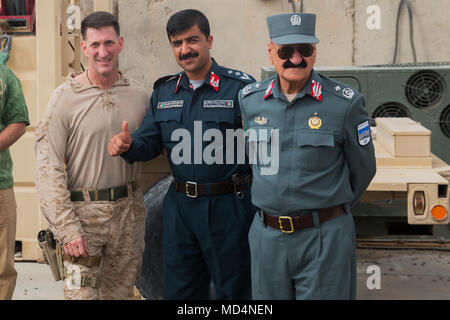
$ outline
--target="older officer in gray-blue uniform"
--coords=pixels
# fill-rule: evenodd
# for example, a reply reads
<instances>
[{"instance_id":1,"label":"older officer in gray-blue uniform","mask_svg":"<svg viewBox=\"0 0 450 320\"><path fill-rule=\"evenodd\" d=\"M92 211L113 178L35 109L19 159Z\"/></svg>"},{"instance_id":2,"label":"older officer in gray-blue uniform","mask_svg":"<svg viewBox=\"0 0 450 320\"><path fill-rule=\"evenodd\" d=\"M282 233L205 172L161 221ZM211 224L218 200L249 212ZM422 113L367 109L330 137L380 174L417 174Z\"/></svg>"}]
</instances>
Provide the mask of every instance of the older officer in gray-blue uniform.
<instances>
[{"instance_id":1,"label":"older officer in gray-blue uniform","mask_svg":"<svg viewBox=\"0 0 450 320\"><path fill-rule=\"evenodd\" d=\"M351 210L359 201L376 172L375 158L367 112L364 107L364 97L354 89L316 73L313 69L317 51L316 45L319 41L315 36L315 14L295 13L270 16L267 20L271 40L268 44L269 58L277 73L275 78L249 85L240 92L239 98L253 171L252 203L259 208L249 233L252 269L252 293L254 299L355 299L356 293L355 230ZM252 157L254 151L258 156Z\"/></svg>"},{"instance_id":2,"label":"older officer in gray-blue uniform","mask_svg":"<svg viewBox=\"0 0 450 320\"><path fill-rule=\"evenodd\" d=\"M226 138L227 132L242 128L242 120L238 103L238 92L255 79L245 73L220 66L210 55L213 40L207 18L198 10L184 10L174 14L167 23L167 33L175 58L184 71L176 75L164 77L156 81L150 103L151 107L137 132L130 135L125 124L124 133L114 136L108 147L110 154L116 156L120 154L129 163L149 160L159 156L164 147L167 151L175 181L170 187L163 204L164 293L164 299L209 299L211 276L215 284L217 299L251 299L250 254L247 238L249 229L256 211L250 200L251 170L245 159L245 151L241 152L244 158L239 160L238 148L234 143L228 144Z\"/></svg>"}]
</instances>

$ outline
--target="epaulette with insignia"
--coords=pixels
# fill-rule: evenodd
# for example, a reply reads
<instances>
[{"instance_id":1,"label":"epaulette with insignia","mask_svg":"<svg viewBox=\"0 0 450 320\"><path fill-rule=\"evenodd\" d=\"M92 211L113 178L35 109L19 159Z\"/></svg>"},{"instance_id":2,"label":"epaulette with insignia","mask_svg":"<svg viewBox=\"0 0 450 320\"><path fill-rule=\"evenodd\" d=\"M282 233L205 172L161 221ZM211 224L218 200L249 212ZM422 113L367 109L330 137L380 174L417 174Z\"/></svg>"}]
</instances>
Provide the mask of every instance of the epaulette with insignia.
<instances>
[{"instance_id":1,"label":"epaulette with insignia","mask_svg":"<svg viewBox=\"0 0 450 320\"><path fill-rule=\"evenodd\" d=\"M346 84L327 77L320 74L320 77L324 79L324 86L323 86L325 90L334 95L345 99L348 101L353 101L356 97L360 95L360 93Z\"/></svg>"},{"instance_id":2,"label":"epaulette with insignia","mask_svg":"<svg viewBox=\"0 0 450 320\"><path fill-rule=\"evenodd\" d=\"M240 71L226 68L222 67L222 74L227 77L238 80L242 81L242 82L250 84L256 81L252 76L247 74L247 73Z\"/></svg>"},{"instance_id":3,"label":"epaulette with insignia","mask_svg":"<svg viewBox=\"0 0 450 320\"><path fill-rule=\"evenodd\" d=\"M171 75L165 76L160 78L154 82L153 89L155 89L161 85L161 84L177 78L178 78L179 75L178 74L176 75Z\"/></svg>"},{"instance_id":4,"label":"epaulette with insignia","mask_svg":"<svg viewBox=\"0 0 450 320\"><path fill-rule=\"evenodd\" d=\"M261 91L267 90L267 89L271 84L273 81L273 79L269 79L267 80L266 80L250 84L243 88L240 92L242 94L242 98L245 98L256 92Z\"/></svg>"}]
</instances>

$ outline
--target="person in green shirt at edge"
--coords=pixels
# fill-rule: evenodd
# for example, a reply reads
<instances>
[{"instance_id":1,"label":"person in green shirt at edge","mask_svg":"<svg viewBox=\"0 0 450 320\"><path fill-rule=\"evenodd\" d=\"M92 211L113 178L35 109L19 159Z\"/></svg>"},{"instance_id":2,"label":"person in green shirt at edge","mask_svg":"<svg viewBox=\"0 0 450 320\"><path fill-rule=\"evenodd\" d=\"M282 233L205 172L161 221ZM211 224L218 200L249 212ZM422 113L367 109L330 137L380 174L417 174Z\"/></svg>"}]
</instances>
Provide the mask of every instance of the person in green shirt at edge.
<instances>
[{"instance_id":1,"label":"person in green shirt at edge","mask_svg":"<svg viewBox=\"0 0 450 320\"><path fill-rule=\"evenodd\" d=\"M2 63L0 63L0 300L8 300L12 299L17 277L17 273L14 266L15 243L17 214L16 213L16 205L13 188L13 179L12 172L13 164L9 149L26 131L26 126L30 126L27 108L20 81L10 69ZM7 59L0 60L6 62Z\"/></svg>"}]
</instances>

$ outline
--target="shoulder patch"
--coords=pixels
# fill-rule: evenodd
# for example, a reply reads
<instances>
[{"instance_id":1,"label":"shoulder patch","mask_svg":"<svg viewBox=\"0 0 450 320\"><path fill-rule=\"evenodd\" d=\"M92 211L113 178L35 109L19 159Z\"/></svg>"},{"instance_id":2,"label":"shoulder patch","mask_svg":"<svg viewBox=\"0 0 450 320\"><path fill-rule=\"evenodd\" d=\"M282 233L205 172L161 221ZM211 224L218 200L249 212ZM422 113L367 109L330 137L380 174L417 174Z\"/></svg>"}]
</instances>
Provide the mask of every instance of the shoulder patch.
<instances>
[{"instance_id":1,"label":"shoulder patch","mask_svg":"<svg viewBox=\"0 0 450 320\"><path fill-rule=\"evenodd\" d=\"M227 77L241 81L248 84L252 83L256 81L252 76L244 72L227 68L223 67L222 72L223 75Z\"/></svg>"},{"instance_id":2,"label":"shoulder patch","mask_svg":"<svg viewBox=\"0 0 450 320\"><path fill-rule=\"evenodd\" d=\"M154 82L153 89L155 89L161 85L162 84L171 80L178 78L178 75L169 75L160 78Z\"/></svg>"},{"instance_id":3,"label":"shoulder patch","mask_svg":"<svg viewBox=\"0 0 450 320\"><path fill-rule=\"evenodd\" d=\"M370 130L370 126L369 121L365 121L365 122L358 124L357 127L358 141L361 146L364 146L368 144L371 140Z\"/></svg>"}]
</instances>

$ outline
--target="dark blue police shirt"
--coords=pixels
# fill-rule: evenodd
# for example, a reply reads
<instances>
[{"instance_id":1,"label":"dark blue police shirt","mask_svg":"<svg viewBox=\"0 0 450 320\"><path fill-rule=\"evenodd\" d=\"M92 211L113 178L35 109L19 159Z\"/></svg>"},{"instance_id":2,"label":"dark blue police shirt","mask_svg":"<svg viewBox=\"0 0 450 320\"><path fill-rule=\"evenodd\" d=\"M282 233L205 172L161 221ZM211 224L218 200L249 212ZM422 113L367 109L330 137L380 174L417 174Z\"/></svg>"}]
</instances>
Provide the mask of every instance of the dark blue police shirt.
<instances>
[{"instance_id":1,"label":"dark blue police shirt","mask_svg":"<svg viewBox=\"0 0 450 320\"><path fill-rule=\"evenodd\" d=\"M242 121L238 99L238 94L241 89L250 83L256 82L253 77L245 73L219 66L213 58L213 64L204 83L194 91L185 72L176 75L164 77L155 82L154 89L150 102L151 106L140 127L132 136L133 142L129 151L120 156L130 164L136 161L147 161L159 156L164 146L167 152L170 166L176 179L200 183L217 182L229 180L234 173L244 174L250 170L247 159L238 162L236 149L241 148L245 158L245 144L238 145L235 138L231 148L227 148L227 129L229 134L233 133L233 129L242 129ZM209 129L218 129L223 137L222 141L203 135ZM203 152L217 157L215 163L205 163ZM180 157L191 160L176 164ZM215 148L208 146L212 142L217 143ZM187 144L187 148L182 149L180 143ZM185 135L190 133L190 139ZM171 154L174 150L175 158ZM199 121L195 126L194 121Z\"/></svg>"}]
</instances>

